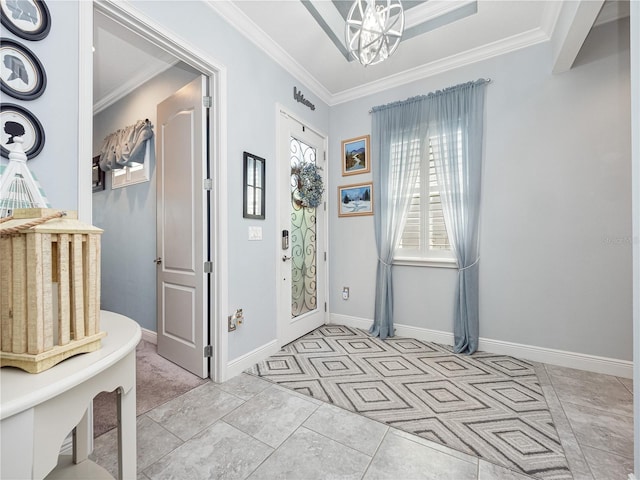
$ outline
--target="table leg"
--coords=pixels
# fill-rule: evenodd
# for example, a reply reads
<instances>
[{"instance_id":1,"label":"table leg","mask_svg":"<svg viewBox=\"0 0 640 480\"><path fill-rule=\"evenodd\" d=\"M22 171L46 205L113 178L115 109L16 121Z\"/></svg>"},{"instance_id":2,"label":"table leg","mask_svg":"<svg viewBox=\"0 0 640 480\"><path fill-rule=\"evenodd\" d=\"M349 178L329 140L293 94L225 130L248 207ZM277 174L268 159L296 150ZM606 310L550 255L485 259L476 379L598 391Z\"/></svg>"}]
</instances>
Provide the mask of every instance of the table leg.
<instances>
[{"instance_id":1,"label":"table leg","mask_svg":"<svg viewBox=\"0 0 640 480\"><path fill-rule=\"evenodd\" d=\"M89 444L90 440L89 410L86 410L82 418L73 431L73 463L77 464L87 459L89 454L90 446Z\"/></svg>"},{"instance_id":2,"label":"table leg","mask_svg":"<svg viewBox=\"0 0 640 480\"><path fill-rule=\"evenodd\" d=\"M137 474L136 469L137 456L136 435L136 387L134 382L132 387L128 392L124 392L122 388L118 388L118 399L117 403L118 407L118 450L119 480L136 479Z\"/></svg>"}]
</instances>

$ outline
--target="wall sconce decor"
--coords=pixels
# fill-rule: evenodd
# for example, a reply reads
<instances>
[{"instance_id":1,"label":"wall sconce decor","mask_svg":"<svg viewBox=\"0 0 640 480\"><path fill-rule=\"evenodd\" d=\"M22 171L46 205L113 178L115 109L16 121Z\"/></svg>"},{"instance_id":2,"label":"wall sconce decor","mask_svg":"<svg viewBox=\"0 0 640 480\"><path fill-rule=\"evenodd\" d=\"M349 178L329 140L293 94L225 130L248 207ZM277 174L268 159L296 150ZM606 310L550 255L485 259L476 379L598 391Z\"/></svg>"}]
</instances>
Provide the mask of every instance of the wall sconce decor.
<instances>
[{"instance_id":1,"label":"wall sconce decor","mask_svg":"<svg viewBox=\"0 0 640 480\"><path fill-rule=\"evenodd\" d=\"M253 219L265 219L265 159L244 151L243 156L244 163L243 176L243 217Z\"/></svg>"}]
</instances>

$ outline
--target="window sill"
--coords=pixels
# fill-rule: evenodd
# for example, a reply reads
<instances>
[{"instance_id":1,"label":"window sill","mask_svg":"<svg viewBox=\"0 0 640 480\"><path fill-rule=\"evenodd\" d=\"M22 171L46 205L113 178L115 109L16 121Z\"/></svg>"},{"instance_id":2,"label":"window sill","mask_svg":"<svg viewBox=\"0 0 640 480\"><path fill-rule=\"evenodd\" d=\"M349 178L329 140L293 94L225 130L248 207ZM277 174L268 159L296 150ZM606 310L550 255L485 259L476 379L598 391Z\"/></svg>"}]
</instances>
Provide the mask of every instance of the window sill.
<instances>
[{"instance_id":1,"label":"window sill","mask_svg":"<svg viewBox=\"0 0 640 480\"><path fill-rule=\"evenodd\" d=\"M392 265L397 266L408 266L427 267L444 268L457 269L458 267L456 259L430 259L408 258L395 258L392 263Z\"/></svg>"}]
</instances>

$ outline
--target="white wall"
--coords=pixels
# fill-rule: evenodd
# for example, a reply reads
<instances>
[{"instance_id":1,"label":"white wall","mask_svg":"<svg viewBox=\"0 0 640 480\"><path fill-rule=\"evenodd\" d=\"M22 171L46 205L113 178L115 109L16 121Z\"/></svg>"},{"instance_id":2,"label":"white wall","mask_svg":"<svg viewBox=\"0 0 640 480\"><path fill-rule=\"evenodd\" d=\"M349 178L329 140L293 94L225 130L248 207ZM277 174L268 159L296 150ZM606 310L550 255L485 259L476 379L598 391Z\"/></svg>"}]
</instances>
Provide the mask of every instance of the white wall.
<instances>
[{"instance_id":1,"label":"white wall","mask_svg":"<svg viewBox=\"0 0 640 480\"><path fill-rule=\"evenodd\" d=\"M330 157L339 158L340 140L370 133L371 124L368 110L373 107L482 77L494 80L487 88L480 264L480 337L631 361L631 218L628 20L597 27L590 36L572 71L552 76L550 45L542 44L334 107L330 119ZM335 200L330 214L330 286L331 310L334 314L373 319L376 256L372 217L337 218ZM456 271L452 269L394 266L395 323L451 332ZM330 179L330 191L335 193L337 186L371 179L370 175L343 177L334 169ZM351 286L351 299L345 302L339 297L342 286ZM358 249L343 248L358 238ZM376 169L376 151L372 166Z\"/></svg>"},{"instance_id":2,"label":"white wall","mask_svg":"<svg viewBox=\"0 0 640 480\"><path fill-rule=\"evenodd\" d=\"M150 171L150 181L111 190L111 172L106 173L106 190L93 193L93 224L104 229L101 248L101 307L127 316L137 321L142 327L156 332L156 266L152 261L156 255L156 201L155 138L151 140ZM98 155L105 137L119 129L135 123L142 119L150 119L156 133L156 108L158 104L195 78L198 74L185 64L179 64L155 77L93 118L93 154Z\"/></svg>"}]
</instances>

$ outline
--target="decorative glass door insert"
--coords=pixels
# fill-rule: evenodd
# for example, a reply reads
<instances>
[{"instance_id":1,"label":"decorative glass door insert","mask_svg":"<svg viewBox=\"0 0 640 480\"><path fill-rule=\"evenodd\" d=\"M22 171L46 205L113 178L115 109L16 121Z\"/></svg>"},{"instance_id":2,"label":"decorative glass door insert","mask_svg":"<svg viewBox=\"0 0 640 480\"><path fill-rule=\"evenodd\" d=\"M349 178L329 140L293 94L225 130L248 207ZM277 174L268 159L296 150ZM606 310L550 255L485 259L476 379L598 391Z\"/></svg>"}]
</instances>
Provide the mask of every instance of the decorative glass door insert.
<instances>
[{"instance_id":1,"label":"decorative glass door insert","mask_svg":"<svg viewBox=\"0 0 640 480\"><path fill-rule=\"evenodd\" d=\"M298 179L296 174L291 174L291 231L290 235L291 243L291 314L293 318L317 309L317 257L316 252L317 248L316 241L316 208L305 207L300 204L298 192ZM304 162L316 164L316 149L309 145L291 136L290 141L290 162L292 170Z\"/></svg>"}]
</instances>

